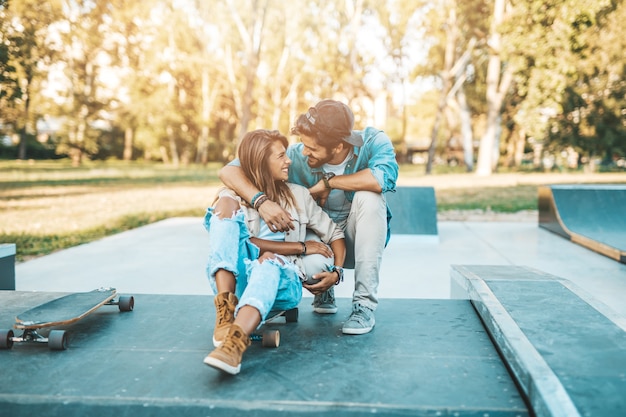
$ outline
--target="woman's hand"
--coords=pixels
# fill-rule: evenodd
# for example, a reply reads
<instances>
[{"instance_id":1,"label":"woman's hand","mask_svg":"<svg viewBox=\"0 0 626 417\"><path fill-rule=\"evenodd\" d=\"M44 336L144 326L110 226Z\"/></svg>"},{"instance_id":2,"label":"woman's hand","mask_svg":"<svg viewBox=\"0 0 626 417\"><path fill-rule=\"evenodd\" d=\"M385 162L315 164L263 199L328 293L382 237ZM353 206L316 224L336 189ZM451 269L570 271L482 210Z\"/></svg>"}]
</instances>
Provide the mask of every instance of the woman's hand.
<instances>
[{"instance_id":1,"label":"woman's hand","mask_svg":"<svg viewBox=\"0 0 626 417\"><path fill-rule=\"evenodd\" d=\"M306 247L306 255L315 254L319 254L324 256L328 258L334 255L330 247L326 244L322 242L314 240L308 240L304 242Z\"/></svg>"},{"instance_id":2,"label":"woman's hand","mask_svg":"<svg viewBox=\"0 0 626 417\"><path fill-rule=\"evenodd\" d=\"M278 204L270 200L266 200L258 209L259 215L260 215L273 233L279 231L284 232L295 229L292 218L289 213Z\"/></svg>"}]
</instances>

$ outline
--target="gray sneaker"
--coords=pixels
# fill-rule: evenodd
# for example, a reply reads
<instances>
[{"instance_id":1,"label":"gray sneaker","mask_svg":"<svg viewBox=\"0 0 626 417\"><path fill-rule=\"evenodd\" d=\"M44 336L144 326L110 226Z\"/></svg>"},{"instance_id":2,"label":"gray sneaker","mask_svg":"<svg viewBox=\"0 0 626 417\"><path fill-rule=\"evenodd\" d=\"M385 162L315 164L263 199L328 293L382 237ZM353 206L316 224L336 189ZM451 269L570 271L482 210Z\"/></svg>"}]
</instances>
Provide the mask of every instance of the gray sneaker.
<instances>
[{"instance_id":1,"label":"gray sneaker","mask_svg":"<svg viewBox=\"0 0 626 417\"><path fill-rule=\"evenodd\" d=\"M319 295L315 295L313 303L313 311L320 314L333 314L337 312L337 307L335 303L334 290L332 287L330 289Z\"/></svg>"},{"instance_id":2,"label":"gray sneaker","mask_svg":"<svg viewBox=\"0 0 626 417\"><path fill-rule=\"evenodd\" d=\"M358 303L354 303L353 306L352 312L350 316L343 326L342 331L345 334L358 335L367 333L371 331L375 324L374 311Z\"/></svg>"}]
</instances>

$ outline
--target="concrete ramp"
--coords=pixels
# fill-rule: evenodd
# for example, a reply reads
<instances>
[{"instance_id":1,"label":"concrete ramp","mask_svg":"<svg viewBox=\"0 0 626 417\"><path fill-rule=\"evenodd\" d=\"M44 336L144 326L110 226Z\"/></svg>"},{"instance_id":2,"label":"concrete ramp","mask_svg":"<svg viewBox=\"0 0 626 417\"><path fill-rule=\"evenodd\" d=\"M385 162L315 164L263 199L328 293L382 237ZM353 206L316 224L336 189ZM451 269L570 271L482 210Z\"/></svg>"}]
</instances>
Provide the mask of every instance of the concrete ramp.
<instances>
[{"instance_id":1,"label":"concrete ramp","mask_svg":"<svg viewBox=\"0 0 626 417\"><path fill-rule=\"evenodd\" d=\"M626 263L626 185L551 185L539 187L539 226L558 234L576 243L623 263Z\"/></svg>"},{"instance_id":2,"label":"concrete ramp","mask_svg":"<svg viewBox=\"0 0 626 417\"><path fill-rule=\"evenodd\" d=\"M397 187L395 193L390 192L385 194L389 206L392 213L391 228L391 234L423 235L438 239L437 216L437 208L435 195L435 191L433 187Z\"/></svg>"},{"instance_id":3,"label":"concrete ramp","mask_svg":"<svg viewBox=\"0 0 626 417\"><path fill-rule=\"evenodd\" d=\"M537 417L581 417L586 416L603 417L624 416L626 411L626 330L624 318L614 314L606 315L606 308L567 280L529 267L501 265L452 265L451 275L457 294L464 293L469 297L508 366Z\"/></svg>"}]
</instances>

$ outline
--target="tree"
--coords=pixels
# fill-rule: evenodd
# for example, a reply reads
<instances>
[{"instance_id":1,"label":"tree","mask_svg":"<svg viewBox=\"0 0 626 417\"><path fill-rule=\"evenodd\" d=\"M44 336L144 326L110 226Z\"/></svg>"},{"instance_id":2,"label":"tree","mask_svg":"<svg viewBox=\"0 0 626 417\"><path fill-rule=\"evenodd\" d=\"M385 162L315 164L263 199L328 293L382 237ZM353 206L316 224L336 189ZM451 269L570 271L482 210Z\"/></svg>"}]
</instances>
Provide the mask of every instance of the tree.
<instances>
[{"instance_id":1,"label":"tree","mask_svg":"<svg viewBox=\"0 0 626 417\"><path fill-rule=\"evenodd\" d=\"M37 99L42 82L47 76L47 72L56 52L49 34L49 27L60 18L60 5L59 1L40 2L35 0L25 0L18 2L10 3L7 13L7 17L10 22L6 34L9 46L10 70L15 75L6 80L12 84L17 82L20 89L12 88L11 100L18 112L13 122L16 130L20 136L18 159L26 159L27 139L36 135L36 123L39 113L32 113L32 105Z\"/></svg>"},{"instance_id":2,"label":"tree","mask_svg":"<svg viewBox=\"0 0 626 417\"><path fill-rule=\"evenodd\" d=\"M549 140L546 144L547 148L554 152L571 145L583 158L593 161L594 157L602 157L604 164L612 164L614 156L626 157L626 116L623 110L626 106L626 61L623 56L626 40L621 35L624 18L626 18L626 7L622 2L614 7L608 7L597 14L597 20L588 15L580 15L576 22L577 35L572 41L572 52L579 59L575 61L575 69L568 78L568 84L563 93L562 104L562 111L550 118Z\"/></svg>"},{"instance_id":3,"label":"tree","mask_svg":"<svg viewBox=\"0 0 626 417\"><path fill-rule=\"evenodd\" d=\"M13 124L17 121L18 112L16 108L17 102L21 97L21 92L15 67L11 62L11 51L14 40L10 33L9 25L10 25L9 14L7 9L8 5L7 0L0 0L0 108L2 111L0 114L0 126L8 124Z\"/></svg>"},{"instance_id":4,"label":"tree","mask_svg":"<svg viewBox=\"0 0 626 417\"><path fill-rule=\"evenodd\" d=\"M502 34L502 56L507 68L511 68L513 72L513 87L510 92L508 109L513 112L508 118L518 127L517 132L532 139L539 151L549 135L548 124L551 115L562 114L563 93L566 89L570 78L575 75L580 58L580 37L586 27L596 27L596 16L611 5L609 0L592 1L586 0L553 0L548 2L541 0L534 0L525 2L517 2L509 8L506 19L499 28Z\"/></svg>"}]
</instances>

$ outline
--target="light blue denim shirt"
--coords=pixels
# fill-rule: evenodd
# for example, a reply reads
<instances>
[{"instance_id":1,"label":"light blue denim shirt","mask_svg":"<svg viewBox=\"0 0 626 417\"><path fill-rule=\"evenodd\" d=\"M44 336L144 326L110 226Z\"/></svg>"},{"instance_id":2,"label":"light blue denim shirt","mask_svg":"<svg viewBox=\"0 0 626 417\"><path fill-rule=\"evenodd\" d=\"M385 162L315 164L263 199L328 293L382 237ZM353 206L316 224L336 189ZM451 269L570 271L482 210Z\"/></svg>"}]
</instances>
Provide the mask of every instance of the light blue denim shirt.
<instances>
[{"instance_id":1,"label":"light blue denim shirt","mask_svg":"<svg viewBox=\"0 0 626 417\"><path fill-rule=\"evenodd\" d=\"M388 192L395 192L399 169L391 140L383 131L367 126L363 131L355 131L363 136L364 143L362 147L354 147L354 154L346 167L344 174L348 175L369 168L381 187L383 193ZM287 155L292 161L289 171L289 182L295 183L310 188L322 179L323 172L322 168L312 168L308 166L307 157L302 154L303 143L298 143L288 146ZM389 222L391 218L391 213L387 204L387 221L388 225L387 240L390 234ZM346 197L351 202L354 195L354 191L345 191ZM240 166L239 160L235 159L229 165Z\"/></svg>"}]
</instances>

